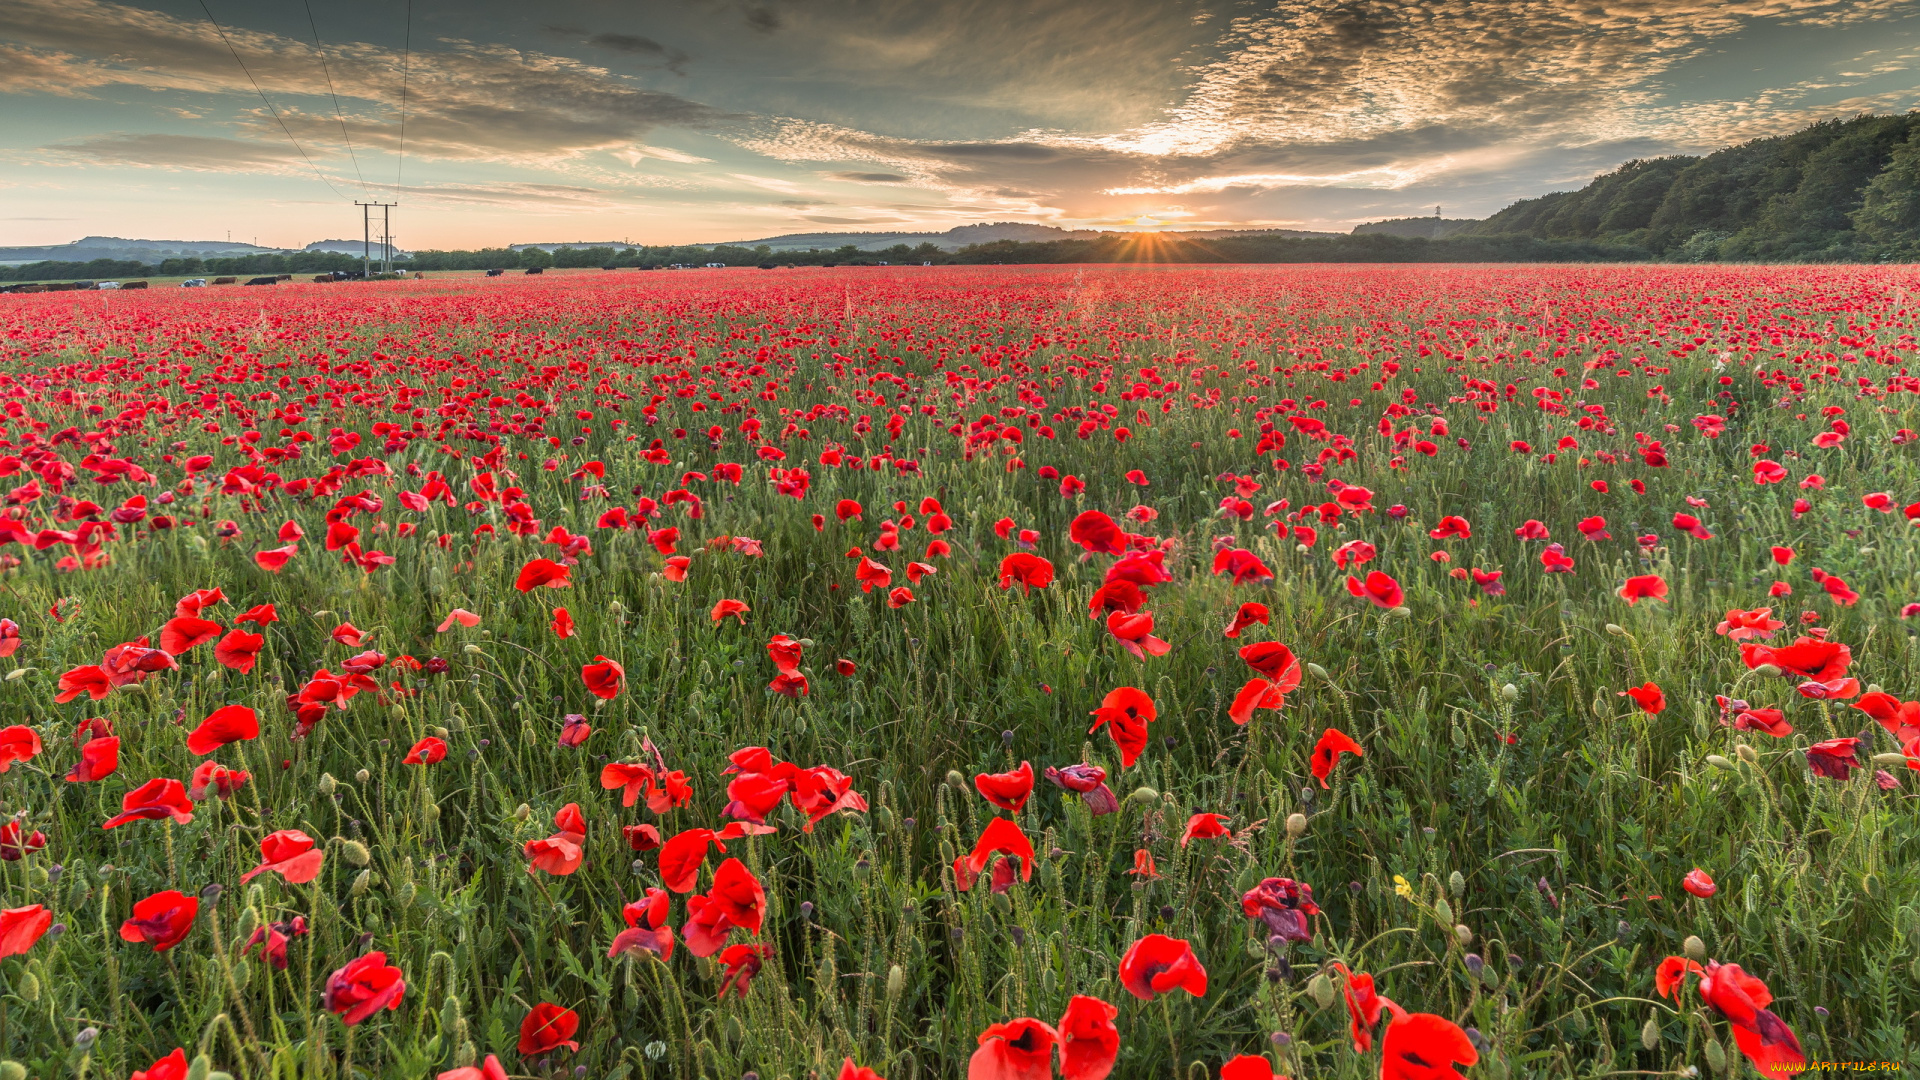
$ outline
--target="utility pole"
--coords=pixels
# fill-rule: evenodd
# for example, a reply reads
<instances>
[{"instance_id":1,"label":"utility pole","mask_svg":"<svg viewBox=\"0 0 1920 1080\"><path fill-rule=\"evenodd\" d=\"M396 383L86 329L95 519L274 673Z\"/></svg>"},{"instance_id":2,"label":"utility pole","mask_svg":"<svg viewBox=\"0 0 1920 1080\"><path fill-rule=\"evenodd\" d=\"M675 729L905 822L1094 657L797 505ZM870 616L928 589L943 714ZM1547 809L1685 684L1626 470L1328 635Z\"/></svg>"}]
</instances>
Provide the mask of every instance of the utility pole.
<instances>
[{"instance_id":1,"label":"utility pole","mask_svg":"<svg viewBox=\"0 0 1920 1080\"><path fill-rule=\"evenodd\" d=\"M363 202L354 202L363 209L363 279L370 278L371 219L370 210L375 207L383 207L383 231L390 231L390 223L389 210L398 203ZM390 257L390 250L388 255L383 256L383 267Z\"/></svg>"}]
</instances>

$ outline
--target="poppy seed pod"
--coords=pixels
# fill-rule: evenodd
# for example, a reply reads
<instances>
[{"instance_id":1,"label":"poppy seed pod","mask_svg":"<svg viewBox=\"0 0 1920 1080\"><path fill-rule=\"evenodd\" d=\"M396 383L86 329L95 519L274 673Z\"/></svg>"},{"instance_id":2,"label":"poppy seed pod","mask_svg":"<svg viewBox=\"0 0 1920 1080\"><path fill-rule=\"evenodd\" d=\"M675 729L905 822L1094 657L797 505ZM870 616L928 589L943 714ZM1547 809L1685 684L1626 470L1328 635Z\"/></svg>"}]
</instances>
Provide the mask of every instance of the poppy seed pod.
<instances>
[{"instance_id":1,"label":"poppy seed pod","mask_svg":"<svg viewBox=\"0 0 1920 1080\"><path fill-rule=\"evenodd\" d=\"M1308 820L1305 814L1295 812L1286 818L1286 830L1289 837L1299 837L1307 831L1308 825Z\"/></svg>"},{"instance_id":2,"label":"poppy seed pod","mask_svg":"<svg viewBox=\"0 0 1920 1080\"><path fill-rule=\"evenodd\" d=\"M1706 955L1706 948L1702 939L1694 935L1690 935L1683 941L1683 951L1688 958L1697 961L1705 960Z\"/></svg>"},{"instance_id":3,"label":"poppy seed pod","mask_svg":"<svg viewBox=\"0 0 1920 1080\"><path fill-rule=\"evenodd\" d=\"M1328 1008L1334 1003L1336 992L1332 982L1325 973L1317 973L1309 981L1307 988L1309 994L1321 1008Z\"/></svg>"}]
</instances>

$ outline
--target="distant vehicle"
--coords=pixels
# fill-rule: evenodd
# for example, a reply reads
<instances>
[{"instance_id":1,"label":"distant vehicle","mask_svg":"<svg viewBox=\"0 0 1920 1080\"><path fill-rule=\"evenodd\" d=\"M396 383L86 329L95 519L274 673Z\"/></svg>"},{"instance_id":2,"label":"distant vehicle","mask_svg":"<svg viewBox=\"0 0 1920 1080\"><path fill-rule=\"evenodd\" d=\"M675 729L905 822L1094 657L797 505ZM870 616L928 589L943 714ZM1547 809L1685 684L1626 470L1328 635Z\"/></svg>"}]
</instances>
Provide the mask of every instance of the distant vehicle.
<instances>
[{"instance_id":1,"label":"distant vehicle","mask_svg":"<svg viewBox=\"0 0 1920 1080\"><path fill-rule=\"evenodd\" d=\"M119 290L121 287L121 283L114 281L102 281L94 284L93 288L100 291Z\"/></svg>"},{"instance_id":2,"label":"distant vehicle","mask_svg":"<svg viewBox=\"0 0 1920 1080\"><path fill-rule=\"evenodd\" d=\"M504 269L495 268L486 270L486 276L491 277L496 277L501 276L505 273Z\"/></svg>"},{"instance_id":3,"label":"distant vehicle","mask_svg":"<svg viewBox=\"0 0 1920 1080\"><path fill-rule=\"evenodd\" d=\"M544 272L544 267L533 267L525 269L525 274L530 275L538 275Z\"/></svg>"},{"instance_id":4,"label":"distant vehicle","mask_svg":"<svg viewBox=\"0 0 1920 1080\"><path fill-rule=\"evenodd\" d=\"M716 262L710 262L705 264L705 268L723 268L728 264Z\"/></svg>"},{"instance_id":5,"label":"distant vehicle","mask_svg":"<svg viewBox=\"0 0 1920 1080\"><path fill-rule=\"evenodd\" d=\"M203 288L208 286L208 281L204 278L192 278L186 280L181 283L181 288Z\"/></svg>"},{"instance_id":6,"label":"distant vehicle","mask_svg":"<svg viewBox=\"0 0 1920 1080\"><path fill-rule=\"evenodd\" d=\"M280 277L273 275L260 276L249 279L245 284L251 286L273 285L278 283Z\"/></svg>"}]
</instances>

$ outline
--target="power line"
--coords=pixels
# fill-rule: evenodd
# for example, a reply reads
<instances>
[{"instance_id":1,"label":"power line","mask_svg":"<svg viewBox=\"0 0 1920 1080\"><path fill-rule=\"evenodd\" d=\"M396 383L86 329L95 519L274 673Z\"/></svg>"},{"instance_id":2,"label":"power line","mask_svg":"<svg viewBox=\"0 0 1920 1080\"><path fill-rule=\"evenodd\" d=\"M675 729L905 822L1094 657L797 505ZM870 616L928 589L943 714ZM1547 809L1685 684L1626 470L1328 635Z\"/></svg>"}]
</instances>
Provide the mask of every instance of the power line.
<instances>
[{"instance_id":1,"label":"power line","mask_svg":"<svg viewBox=\"0 0 1920 1080\"><path fill-rule=\"evenodd\" d=\"M396 189L403 187L403 180L408 79L410 67L410 43L412 0L407 0L405 12L405 34L403 40L403 60L402 95L400 107L400 133L398 158L396 166Z\"/></svg>"},{"instance_id":2,"label":"power line","mask_svg":"<svg viewBox=\"0 0 1920 1080\"><path fill-rule=\"evenodd\" d=\"M205 0L199 0L204 13L215 30L255 89L257 94L280 125L294 147L298 151L314 173L337 197L346 198L320 171L299 143L284 120L270 102L218 22L212 15Z\"/></svg>"},{"instance_id":3,"label":"power line","mask_svg":"<svg viewBox=\"0 0 1920 1080\"><path fill-rule=\"evenodd\" d=\"M311 9L310 0L302 0L313 35L317 53L320 59L337 119L357 177L370 198L374 197L361 172L330 73L330 69Z\"/></svg>"}]
</instances>

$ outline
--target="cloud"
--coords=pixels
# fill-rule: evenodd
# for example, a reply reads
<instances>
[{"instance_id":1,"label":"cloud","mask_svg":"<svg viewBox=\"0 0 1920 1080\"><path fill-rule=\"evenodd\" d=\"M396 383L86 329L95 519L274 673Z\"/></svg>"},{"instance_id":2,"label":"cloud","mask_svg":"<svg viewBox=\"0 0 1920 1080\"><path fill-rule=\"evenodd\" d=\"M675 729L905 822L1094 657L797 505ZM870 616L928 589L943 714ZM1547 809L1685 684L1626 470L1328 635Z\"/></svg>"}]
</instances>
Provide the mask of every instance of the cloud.
<instances>
[{"instance_id":1,"label":"cloud","mask_svg":"<svg viewBox=\"0 0 1920 1080\"><path fill-rule=\"evenodd\" d=\"M631 55L657 58L663 62L663 66L677 74L686 75L685 65L691 58L687 53L663 45L647 37L613 32L602 32L586 38L584 44L590 46Z\"/></svg>"},{"instance_id":2,"label":"cloud","mask_svg":"<svg viewBox=\"0 0 1920 1080\"><path fill-rule=\"evenodd\" d=\"M729 114L676 95L636 87L607 70L578 60L500 45L445 42L438 49L414 50L407 59L406 151L424 157L546 163L631 144L661 127L699 128L724 123ZM0 38L12 43L0 62L0 89L77 95L109 84L254 96L253 86L211 26L153 11L89 0L12 0L0 5ZM225 34L256 80L269 89L289 128L301 139L328 144L339 136L339 122L319 100L329 89L317 55L307 42L232 26ZM401 53L360 42L328 46L333 83L344 100L360 103L344 117L353 144L391 151L400 148ZM281 134L263 109L250 114L250 124L263 136ZM317 100L310 112L299 100L302 96Z\"/></svg>"},{"instance_id":3,"label":"cloud","mask_svg":"<svg viewBox=\"0 0 1920 1080\"><path fill-rule=\"evenodd\" d=\"M901 174L878 172L855 172L844 171L825 174L826 178L848 182L867 184L896 184L908 182L909 178Z\"/></svg>"},{"instance_id":4,"label":"cloud","mask_svg":"<svg viewBox=\"0 0 1920 1080\"><path fill-rule=\"evenodd\" d=\"M41 148L45 151L102 164L214 172L252 171L279 172L306 167L306 163L290 146L226 138L158 133L113 133Z\"/></svg>"}]
</instances>

